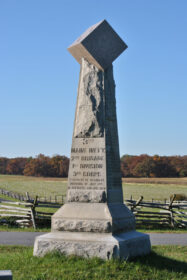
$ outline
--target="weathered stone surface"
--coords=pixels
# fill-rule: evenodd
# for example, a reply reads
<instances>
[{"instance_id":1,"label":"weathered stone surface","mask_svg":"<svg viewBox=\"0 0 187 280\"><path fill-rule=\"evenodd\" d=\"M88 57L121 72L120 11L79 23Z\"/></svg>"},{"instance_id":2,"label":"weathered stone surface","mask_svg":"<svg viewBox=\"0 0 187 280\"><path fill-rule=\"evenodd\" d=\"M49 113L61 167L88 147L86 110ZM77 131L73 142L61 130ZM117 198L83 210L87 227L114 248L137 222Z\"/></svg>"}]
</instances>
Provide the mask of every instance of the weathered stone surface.
<instances>
[{"instance_id":1,"label":"weathered stone surface","mask_svg":"<svg viewBox=\"0 0 187 280\"><path fill-rule=\"evenodd\" d=\"M92 26L83 33L68 49L75 59L80 63L83 56L90 63L94 65L99 69L103 70L109 67L112 63L127 47L127 46L124 42L117 34L109 24L106 20L104 20Z\"/></svg>"},{"instance_id":2,"label":"weathered stone surface","mask_svg":"<svg viewBox=\"0 0 187 280\"><path fill-rule=\"evenodd\" d=\"M87 232L112 232L112 217L106 203L66 203L63 207L58 210L52 218L52 231L75 231L80 232L78 231Z\"/></svg>"},{"instance_id":3,"label":"weathered stone surface","mask_svg":"<svg viewBox=\"0 0 187 280\"><path fill-rule=\"evenodd\" d=\"M106 191L102 190L69 190L67 200L69 202L86 202L99 203L106 202Z\"/></svg>"},{"instance_id":4,"label":"weathered stone surface","mask_svg":"<svg viewBox=\"0 0 187 280\"><path fill-rule=\"evenodd\" d=\"M82 59L80 80L79 83L79 89L77 105L76 117L75 122L74 137L78 137L82 138L89 137L103 137L104 127L104 103L103 105L104 100L103 77L103 72L98 70L95 66L89 63L84 59Z\"/></svg>"},{"instance_id":5,"label":"weathered stone surface","mask_svg":"<svg viewBox=\"0 0 187 280\"><path fill-rule=\"evenodd\" d=\"M105 233L112 232L112 221L102 220L90 220L92 219L86 220L82 220L74 219L76 220L66 219L53 219L52 228L53 232L56 231L60 231L79 232L101 232Z\"/></svg>"},{"instance_id":6,"label":"weathered stone surface","mask_svg":"<svg viewBox=\"0 0 187 280\"><path fill-rule=\"evenodd\" d=\"M127 231L131 230L131 231L135 229L135 220L134 216L128 208L123 204L118 204L96 203L67 203L62 207L53 215L52 220L52 231L71 231L104 232L102 233L108 232Z\"/></svg>"},{"instance_id":7,"label":"weathered stone surface","mask_svg":"<svg viewBox=\"0 0 187 280\"><path fill-rule=\"evenodd\" d=\"M115 235L107 234L85 233L78 233L60 232L46 234L42 236L37 237L35 241L34 250L34 256L44 256L47 252L57 251L62 253L66 255L75 255L82 256L87 258L96 256L106 260L113 258L117 258L128 259L132 257L146 254L150 252L150 242L148 234L144 234L133 231L133 232L124 233L120 233Z\"/></svg>"},{"instance_id":8,"label":"weathered stone surface","mask_svg":"<svg viewBox=\"0 0 187 280\"><path fill-rule=\"evenodd\" d=\"M135 230L135 218L131 211L129 210L125 204L121 203L109 203L108 206L112 219L112 232L115 233L119 231L123 231L124 232Z\"/></svg>"}]
</instances>

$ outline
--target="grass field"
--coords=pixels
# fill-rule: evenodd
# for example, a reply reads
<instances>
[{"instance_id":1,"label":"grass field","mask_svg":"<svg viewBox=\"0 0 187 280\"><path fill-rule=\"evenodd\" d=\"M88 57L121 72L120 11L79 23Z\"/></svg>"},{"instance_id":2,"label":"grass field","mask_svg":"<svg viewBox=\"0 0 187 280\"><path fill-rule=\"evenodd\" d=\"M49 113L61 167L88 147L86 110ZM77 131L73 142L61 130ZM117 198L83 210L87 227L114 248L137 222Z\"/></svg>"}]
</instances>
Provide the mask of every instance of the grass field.
<instances>
[{"instance_id":1,"label":"grass field","mask_svg":"<svg viewBox=\"0 0 187 280\"><path fill-rule=\"evenodd\" d=\"M187 264L186 259L187 251L187 247L177 246L152 246L152 254L130 261L121 261L117 260L105 261L97 258L89 259L85 259L73 256L67 257L57 254L50 254L42 258L33 257L33 248L18 246L0 246L0 270L12 270L14 280L70 280L87 280L91 279L96 280L102 279L103 280L109 280L111 279L120 280L124 279L129 280L187 280Z\"/></svg>"},{"instance_id":2,"label":"grass field","mask_svg":"<svg viewBox=\"0 0 187 280\"><path fill-rule=\"evenodd\" d=\"M57 195L65 195L66 193L67 183L67 179L57 178L51 178L33 177L25 176L5 175L0 175L0 188L2 188L8 190L17 192L22 194L26 194L24 193L27 192L32 196L38 195L42 197L48 196L46 197Z\"/></svg>"},{"instance_id":3,"label":"grass field","mask_svg":"<svg viewBox=\"0 0 187 280\"><path fill-rule=\"evenodd\" d=\"M177 193L181 193L187 195L187 178L125 178L123 180L123 184L124 198L127 199L132 195L134 199L138 199L142 194L145 200L149 200L153 198L156 200L161 200L168 199L171 194ZM67 179L57 178L52 178L30 177L24 176L4 175L0 175L0 188L25 194L27 190L31 196L39 195L40 197L50 196L54 197L56 195L65 195L67 187Z\"/></svg>"},{"instance_id":4,"label":"grass field","mask_svg":"<svg viewBox=\"0 0 187 280\"><path fill-rule=\"evenodd\" d=\"M182 177L184 178L122 178L123 182L130 183L137 183L152 184L165 184L182 185L186 185L187 187L187 177Z\"/></svg>"}]
</instances>

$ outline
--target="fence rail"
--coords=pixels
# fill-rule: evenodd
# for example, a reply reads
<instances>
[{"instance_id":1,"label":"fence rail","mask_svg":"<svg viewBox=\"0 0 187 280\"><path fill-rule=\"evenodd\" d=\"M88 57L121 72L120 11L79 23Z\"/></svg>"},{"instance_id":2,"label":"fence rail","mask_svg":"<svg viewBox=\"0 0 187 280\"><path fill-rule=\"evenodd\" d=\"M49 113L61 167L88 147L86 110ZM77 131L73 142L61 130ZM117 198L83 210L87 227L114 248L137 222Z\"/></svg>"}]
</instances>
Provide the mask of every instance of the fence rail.
<instances>
[{"instance_id":1,"label":"fence rail","mask_svg":"<svg viewBox=\"0 0 187 280\"><path fill-rule=\"evenodd\" d=\"M5 219L10 218L13 218L15 222L16 223L20 225L21 227L30 226L34 224L33 220L32 219L32 203L24 203L16 202L4 201L0 201L0 218L5 218L0 220L3 222L1 223L5 223L8 221ZM27 209L26 209L22 207L27 207Z\"/></svg>"},{"instance_id":2,"label":"fence rail","mask_svg":"<svg viewBox=\"0 0 187 280\"><path fill-rule=\"evenodd\" d=\"M25 195L15 192L7 190L0 188L0 194L2 194L2 195L16 199L20 201L34 201L35 198L32 196L27 192L26 191ZM59 203L63 203L64 201L64 195L57 195L53 196L48 196L50 197L44 196L42 197L38 196L38 201L45 202Z\"/></svg>"},{"instance_id":3,"label":"fence rail","mask_svg":"<svg viewBox=\"0 0 187 280\"><path fill-rule=\"evenodd\" d=\"M0 200L0 222L4 224L10 223L9 222L8 218L12 218L16 224L22 227L27 227L31 226L36 229L39 223L40 225L42 221L46 222L46 221L50 222L51 220L51 216L55 213L46 211L47 208L53 209L61 208L62 204L50 202L43 202L39 201L37 195L34 200L29 200L26 202L17 202L2 200ZM42 208L41 211L38 211L38 208Z\"/></svg>"},{"instance_id":4,"label":"fence rail","mask_svg":"<svg viewBox=\"0 0 187 280\"><path fill-rule=\"evenodd\" d=\"M138 201L130 199L125 201L126 204L129 208L134 214L136 219L136 225L141 226L165 226L174 228L177 227L182 228L186 228L187 226L187 201L175 201L175 195L173 195L172 199L168 201L165 201L165 203L158 201L153 202L149 201L144 201L142 196L137 200Z\"/></svg>"},{"instance_id":5,"label":"fence rail","mask_svg":"<svg viewBox=\"0 0 187 280\"><path fill-rule=\"evenodd\" d=\"M62 206L64 202L64 195L58 195L47 197L41 197L37 196L34 198L26 191L25 195L2 189L1 187L0 194L20 201L18 202L9 201L0 199L0 223L4 217L3 223L6 223L6 218L13 218L16 224L18 224L23 227L24 226L31 226L34 228L36 228L38 224L41 224L42 220L50 223L51 217L54 213L45 210L49 208L52 210L56 208L56 210ZM38 212L38 208L44 208L39 211ZM27 209L22 208L24 207L27 208Z\"/></svg>"}]
</instances>

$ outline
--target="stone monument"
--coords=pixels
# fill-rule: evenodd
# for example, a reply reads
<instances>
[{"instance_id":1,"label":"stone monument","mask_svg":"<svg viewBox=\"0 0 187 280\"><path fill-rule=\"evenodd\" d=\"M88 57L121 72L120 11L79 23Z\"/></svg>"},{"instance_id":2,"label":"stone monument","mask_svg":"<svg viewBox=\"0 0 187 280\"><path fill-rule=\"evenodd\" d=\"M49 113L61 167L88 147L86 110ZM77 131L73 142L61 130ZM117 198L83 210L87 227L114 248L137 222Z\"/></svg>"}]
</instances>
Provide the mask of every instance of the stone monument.
<instances>
[{"instance_id":1,"label":"stone monument","mask_svg":"<svg viewBox=\"0 0 187 280\"><path fill-rule=\"evenodd\" d=\"M68 181L67 200L65 204L52 216L52 232L36 238L34 248L34 256L43 256L50 251L55 250L68 255L72 254L87 257L92 257L96 256L105 259L109 259L113 257L127 258L149 253L151 248L150 243L149 236L135 231L135 217L123 202L122 182L121 181L119 148L116 113L115 87L112 62L128 47L112 28L105 19L90 28L67 49L81 65L73 135Z\"/></svg>"}]
</instances>

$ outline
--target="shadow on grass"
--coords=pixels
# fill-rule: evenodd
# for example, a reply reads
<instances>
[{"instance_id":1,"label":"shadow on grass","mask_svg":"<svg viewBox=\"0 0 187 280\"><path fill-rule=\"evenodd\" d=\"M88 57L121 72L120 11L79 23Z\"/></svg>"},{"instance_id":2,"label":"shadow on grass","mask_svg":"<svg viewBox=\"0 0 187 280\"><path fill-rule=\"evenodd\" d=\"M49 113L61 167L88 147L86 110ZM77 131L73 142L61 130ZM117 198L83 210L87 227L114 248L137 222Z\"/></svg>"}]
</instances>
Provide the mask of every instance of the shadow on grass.
<instances>
[{"instance_id":1,"label":"shadow on grass","mask_svg":"<svg viewBox=\"0 0 187 280\"><path fill-rule=\"evenodd\" d=\"M167 231L168 230L172 231L173 229L173 231L178 229L179 231L181 228L174 227L176 228L174 228L168 225L163 225L165 224L161 225L162 224L154 225L146 225L146 226L142 224L143 225L140 225L136 226L136 230L138 231L139 230L163 230Z\"/></svg>"},{"instance_id":2,"label":"shadow on grass","mask_svg":"<svg viewBox=\"0 0 187 280\"><path fill-rule=\"evenodd\" d=\"M161 271L162 270L166 270L169 272L187 273L187 262L180 261L174 260L170 258L162 256L153 251L148 255L143 257L139 257L129 261L132 263L137 262L143 266L149 266L149 267L157 269Z\"/></svg>"}]
</instances>

